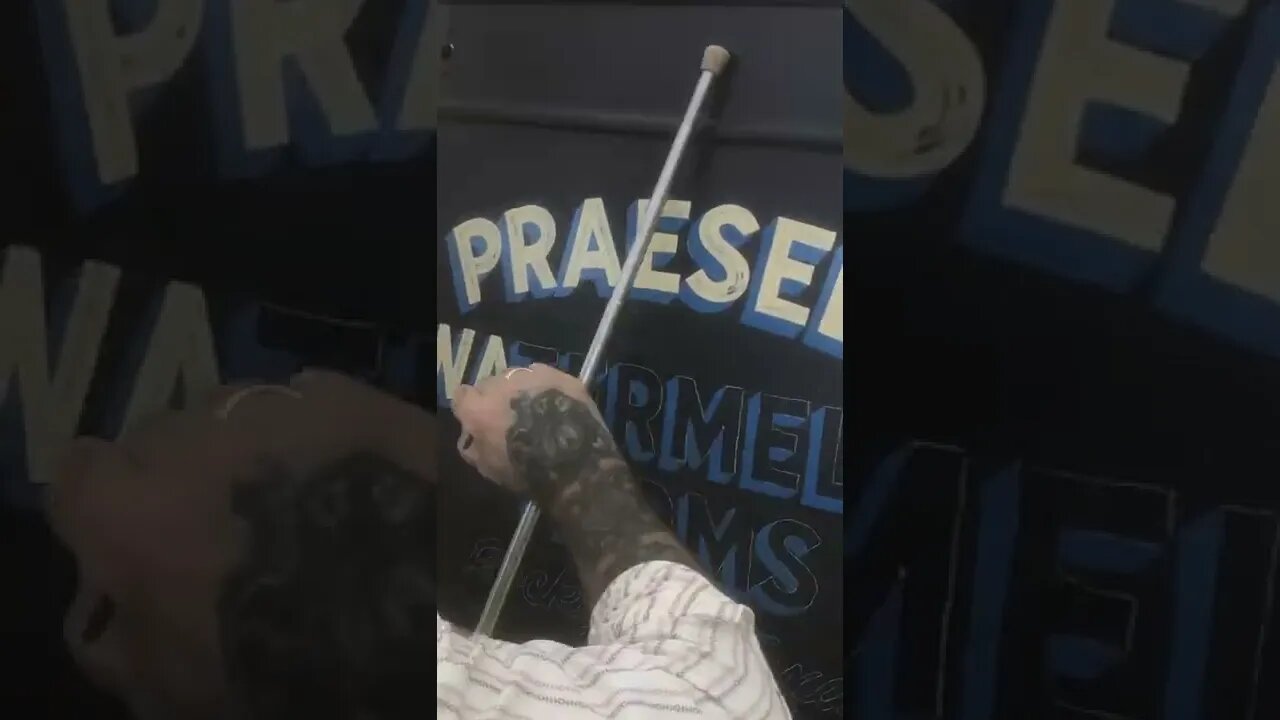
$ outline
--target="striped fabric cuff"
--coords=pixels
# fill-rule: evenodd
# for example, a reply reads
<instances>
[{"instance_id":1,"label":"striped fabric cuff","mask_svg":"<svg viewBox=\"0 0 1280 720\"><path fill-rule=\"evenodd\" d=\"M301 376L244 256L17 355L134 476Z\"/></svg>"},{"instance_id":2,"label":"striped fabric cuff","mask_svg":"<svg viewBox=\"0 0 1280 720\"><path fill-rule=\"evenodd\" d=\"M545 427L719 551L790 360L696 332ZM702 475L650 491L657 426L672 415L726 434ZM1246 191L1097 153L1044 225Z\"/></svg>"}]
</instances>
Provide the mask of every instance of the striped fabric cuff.
<instances>
[{"instance_id":1,"label":"striped fabric cuff","mask_svg":"<svg viewBox=\"0 0 1280 720\"><path fill-rule=\"evenodd\" d=\"M589 641L593 645L673 638L680 634L677 627L683 619L713 619L720 623L737 623L754 619L749 610L726 596L703 575L688 566L667 561L654 561L631 567L612 581L592 610Z\"/></svg>"}]
</instances>

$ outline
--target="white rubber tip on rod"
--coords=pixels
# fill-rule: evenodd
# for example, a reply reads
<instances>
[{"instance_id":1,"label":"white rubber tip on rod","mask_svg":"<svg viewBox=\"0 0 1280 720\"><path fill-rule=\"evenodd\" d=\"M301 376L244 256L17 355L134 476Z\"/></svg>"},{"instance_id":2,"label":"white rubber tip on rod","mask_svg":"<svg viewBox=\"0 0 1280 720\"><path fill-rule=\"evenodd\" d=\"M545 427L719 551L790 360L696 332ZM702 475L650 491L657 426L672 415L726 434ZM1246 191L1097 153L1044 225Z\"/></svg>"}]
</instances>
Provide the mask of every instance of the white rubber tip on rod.
<instances>
[{"instance_id":1,"label":"white rubber tip on rod","mask_svg":"<svg viewBox=\"0 0 1280 720\"><path fill-rule=\"evenodd\" d=\"M731 57L729 52L722 47L715 45L710 45L705 49L701 66L701 71L708 71L717 76L722 72L727 65Z\"/></svg>"}]
</instances>

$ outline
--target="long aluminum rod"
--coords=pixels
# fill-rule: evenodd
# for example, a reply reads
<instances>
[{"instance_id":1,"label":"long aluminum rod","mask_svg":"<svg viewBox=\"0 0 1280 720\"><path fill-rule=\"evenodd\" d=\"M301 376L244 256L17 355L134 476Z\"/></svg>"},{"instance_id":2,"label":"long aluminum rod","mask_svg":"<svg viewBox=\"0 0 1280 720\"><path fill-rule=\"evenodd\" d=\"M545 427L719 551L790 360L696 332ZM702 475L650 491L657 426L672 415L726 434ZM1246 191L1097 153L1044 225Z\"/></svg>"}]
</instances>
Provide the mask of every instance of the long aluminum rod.
<instances>
[{"instance_id":1,"label":"long aluminum rod","mask_svg":"<svg viewBox=\"0 0 1280 720\"><path fill-rule=\"evenodd\" d=\"M604 348L611 334L621 307L634 280L668 196L672 181L681 161L696 121L714 80L727 62L728 54L723 49L713 46L708 48L704 57L701 74L640 223L635 240L621 269L621 275L605 308L579 373L579 379L585 384L590 384L601 361ZM525 507L476 627L476 633L491 635L504 605L540 515L540 509L530 501Z\"/></svg>"}]
</instances>

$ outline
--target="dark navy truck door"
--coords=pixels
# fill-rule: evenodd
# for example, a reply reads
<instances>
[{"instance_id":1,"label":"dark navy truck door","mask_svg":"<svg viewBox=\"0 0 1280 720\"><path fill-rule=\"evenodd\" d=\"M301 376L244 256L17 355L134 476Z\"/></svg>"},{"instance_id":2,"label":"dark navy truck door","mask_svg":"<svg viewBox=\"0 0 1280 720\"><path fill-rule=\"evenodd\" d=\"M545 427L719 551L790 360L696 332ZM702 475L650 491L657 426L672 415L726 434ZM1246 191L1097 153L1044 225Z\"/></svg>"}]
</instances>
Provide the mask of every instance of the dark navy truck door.
<instances>
[{"instance_id":1,"label":"dark navy truck door","mask_svg":"<svg viewBox=\"0 0 1280 720\"><path fill-rule=\"evenodd\" d=\"M696 80L703 47L719 43L735 55L732 70L713 92L712 123L695 137L671 193L637 288L624 306L596 387L600 408L658 509L728 592L754 609L763 643L799 718L839 714L843 703L842 625L843 237L841 229L840 10L833 3L459 3L451 5L439 127L437 391L443 407L457 385L521 363L542 362L576 370L611 289L610 258L621 260L634 233L639 201L648 198ZM441 486L441 613L466 625L476 620L521 507L514 498L491 488L454 459ZM497 630L502 638L584 641L587 616L567 554L544 521L527 555Z\"/></svg>"}]
</instances>

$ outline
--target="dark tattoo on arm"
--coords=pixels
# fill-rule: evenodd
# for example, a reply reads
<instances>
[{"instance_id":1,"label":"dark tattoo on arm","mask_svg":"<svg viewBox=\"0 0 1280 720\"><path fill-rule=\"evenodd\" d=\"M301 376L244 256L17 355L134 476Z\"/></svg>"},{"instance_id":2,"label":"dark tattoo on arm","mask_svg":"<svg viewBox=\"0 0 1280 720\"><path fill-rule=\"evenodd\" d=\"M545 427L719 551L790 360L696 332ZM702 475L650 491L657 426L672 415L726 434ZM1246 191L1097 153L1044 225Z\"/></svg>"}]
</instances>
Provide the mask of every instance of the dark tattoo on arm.
<instances>
[{"instance_id":1,"label":"dark tattoo on arm","mask_svg":"<svg viewBox=\"0 0 1280 720\"><path fill-rule=\"evenodd\" d=\"M515 472L526 482L535 501L557 523L576 563L589 605L594 605L610 582L627 569L645 561L668 560L699 569L697 561L648 506L606 427L585 403L555 389L522 394L511 402L516 417L507 435L508 451Z\"/></svg>"}]
</instances>

